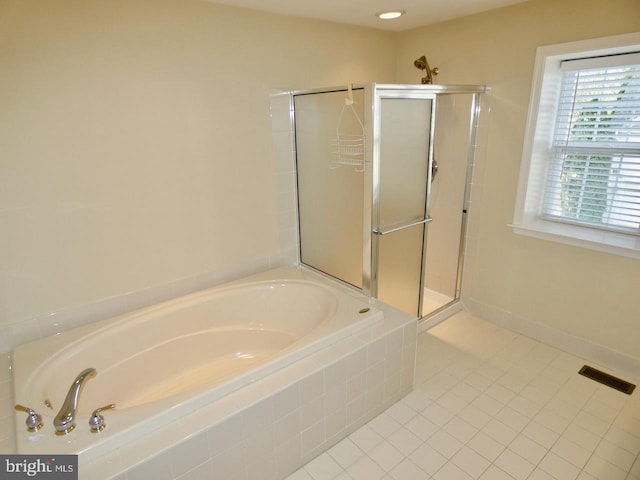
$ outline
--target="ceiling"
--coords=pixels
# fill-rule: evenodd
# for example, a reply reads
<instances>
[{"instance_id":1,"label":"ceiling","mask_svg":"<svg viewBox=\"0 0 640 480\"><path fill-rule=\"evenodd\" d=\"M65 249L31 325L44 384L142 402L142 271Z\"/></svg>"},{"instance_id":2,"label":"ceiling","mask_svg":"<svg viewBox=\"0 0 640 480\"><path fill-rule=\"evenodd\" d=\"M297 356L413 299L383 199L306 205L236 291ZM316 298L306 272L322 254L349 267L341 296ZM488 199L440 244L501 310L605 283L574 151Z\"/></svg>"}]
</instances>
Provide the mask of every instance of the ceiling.
<instances>
[{"instance_id":1,"label":"ceiling","mask_svg":"<svg viewBox=\"0 0 640 480\"><path fill-rule=\"evenodd\" d=\"M209 0L216 3L274 13L301 17L318 19L391 31L401 31L465 16L489 10L523 2L528 0ZM407 13L398 19L390 20L381 20L374 15L387 10L403 10Z\"/></svg>"}]
</instances>

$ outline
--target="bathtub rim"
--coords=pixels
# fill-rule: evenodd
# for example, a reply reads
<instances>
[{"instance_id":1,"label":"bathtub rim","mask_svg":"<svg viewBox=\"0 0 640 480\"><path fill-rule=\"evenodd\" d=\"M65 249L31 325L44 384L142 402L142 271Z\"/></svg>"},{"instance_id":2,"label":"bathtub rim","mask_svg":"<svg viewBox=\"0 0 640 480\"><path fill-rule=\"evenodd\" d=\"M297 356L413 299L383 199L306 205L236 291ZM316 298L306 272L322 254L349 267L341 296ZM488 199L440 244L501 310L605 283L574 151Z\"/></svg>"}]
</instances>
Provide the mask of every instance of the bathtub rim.
<instances>
[{"instance_id":1,"label":"bathtub rim","mask_svg":"<svg viewBox=\"0 0 640 480\"><path fill-rule=\"evenodd\" d=\"M417 348L417 318L373 299L374 304L384 312L384 318L360 332L344 339L329 347L313 354L275 373L231 394L220 401L206 406L198 412L215 419L212 424L203 426L197 413L185 416L182 424L173 423L148 435L147 442L137 444L132 448L118 449L96 458L80 460L81 471L94 480L121 480L125 473L147 462L172 453L176 449L203 434L209 436L208 430L213 427L223 425L241 412L244 412L260 403L283 393L292 386L294 382L301 382L342 361L362 349L366 352L380 340L400 331L413 337L411 368L410 374L406 380L410 380L395 397L385 398L383 404L375 408L355 423L347 425L348 429L344 434L325 441L321 447L308 454L303 454L301 466L310 461L401 399L413 389ZM410 367L407 362L402 369Z\"/></svg>"},{"instance_id":2,"label":"bathtub rim","mask_svg":"<svg viewBox=\"0 0 640 480\"><path fill-rule=\"evenodd\" d=\"M110 420L115 428L100 434L102 437L98 443L88 447L79 447L72 437L77 432L71 432L68 436L42 440L38 435L54 436L47 415L45 429L36 434L26 435L23 416L15 415L17 452L26 454L41 452L43 446L49 450L59 445L62 450L55 453L78 453L80 459L84 462L106 454L116 446L133 442L143 436L173 423L184 416L187 409L197 410L210 403L214 403L223 397L241 390L246 386L247 380L254 372L253 368L231 382L221 396L211 397L209 391L199 392L197 396L180 400L179 408L171 407L169 413L161 410L154 413L136 425L135 437L131 439L125 438L132 432L132 427L116 431L118 424L115 420ZM371 309L364 318L340 330L340 338L332 338L318 344L313 351L299 351L288 357L287 365L282 366L278 361L283 357L277 357L260 368L262 373L258 378L252 379L247 383L252 384L317 352L330 347L334 343L354 335L361 330L381 321L384 316L382 310L375 308L375 300L340 285L335 284L322 276L300 267L280 267L185 295L177 298L205 295L212 290L227 290L252 282L306 281L330 290L337 290L358 303ZM164 302L79 327L56 336L39 339L16 348L12 354L12 364L16 350L21 355L28 352L32 347L37 349L45 340L50 340L53 346L63 344L70 341L76 343L97 328L101 330L109 327L115 322L126 321L132 313L136 316L163 308L166 303L175 302L175 298ZM14 380L14 398L20 401L21 390L28 381L16 385L15 378L17 370L13 369L12 375ZM78 417L78 429L85 429L84 417ZM164 421L159 425L154 425L153 420L160 418ZM170 401L158 402L159 407L166 406ZM28 441L38 437L43 443ZM40 358L46 357L46 353L40 352Z\"/></svg>"},{"instance_id":3,"label":"bathtub rim","mask_svg":"<svg viewBox=\"0 0 640 480\"><path fill-rule=\"evenodd\" d=\"M14 368L14 391L16 396L21 396L27 404L42 404L42 399L34 400L35 393L29 391L29 386L34 385L41 387L46 384L42 378L51 367L50 363L65 363L65 357L71 356L75 353L95 346L96 340L101 335L106 335L108 341L116 339L117 335L125 333L130 323L132 328L144 327L146 322L153 322L155 313L168 309L168 315L183 308L197 307L200 302L206 302L210 296L220 297L257 289L259 294L262 288L284 283L319 288L327 295L330 304L328 316L335 315L339 309L338 300L334 292L327 286L308 279L282 278L246 281L242 279L201 290L128 312L87 325L79 332L68 330L69 335L65 337L61 335L55 340L50 336L16 347L12 356L19 364L31 366L29 375L17 377L21 380L17 382ZM306 337L302 336L296 339L279 353L278 357L294 349ZM63 386L65 391L77 372L64 372L70 376ZM54 417L56 413L44 410L40 413L47 419ZM57 348L53 354L49 354L54 345L63 342L62 348ZM83 411L82 418L89 412ZM97 367L92 364L84 367ZM98 369L98 374L105 370ZM267 363L274 359L270 358Z\"/></svg>"}]
</instances>

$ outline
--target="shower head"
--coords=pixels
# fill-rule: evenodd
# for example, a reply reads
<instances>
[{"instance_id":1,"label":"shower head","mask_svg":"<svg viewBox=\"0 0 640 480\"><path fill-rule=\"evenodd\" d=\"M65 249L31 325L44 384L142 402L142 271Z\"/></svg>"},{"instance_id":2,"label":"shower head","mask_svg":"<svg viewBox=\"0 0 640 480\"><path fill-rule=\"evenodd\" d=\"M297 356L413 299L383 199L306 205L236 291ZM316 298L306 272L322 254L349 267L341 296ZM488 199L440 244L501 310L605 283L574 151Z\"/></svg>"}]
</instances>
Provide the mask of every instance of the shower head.
<instances>
[{"instance_id":1,"label":"shower head","mask_svg":"<svg viewBox=\"0 0 640 480\"><path fill-rule=\"evenodd\" d=\"M414 61L414 66L421 70L425 70L426 76L421 79L421 84L432 84L433 77L439 73L439 69L436 67L431 69L425 56L424 55Z\"/></svg>"},{"instance_id":2,"label":"shower head","mask_svg":"<svg viewBox=\"0 0 640 480\"><path fill-rule=\"evenodd\" d=\"M415 60L414 63L415 67L421 70L426 70L428 66L426 56L421 56L421 57Z\"/></svg>"}]
</instances>

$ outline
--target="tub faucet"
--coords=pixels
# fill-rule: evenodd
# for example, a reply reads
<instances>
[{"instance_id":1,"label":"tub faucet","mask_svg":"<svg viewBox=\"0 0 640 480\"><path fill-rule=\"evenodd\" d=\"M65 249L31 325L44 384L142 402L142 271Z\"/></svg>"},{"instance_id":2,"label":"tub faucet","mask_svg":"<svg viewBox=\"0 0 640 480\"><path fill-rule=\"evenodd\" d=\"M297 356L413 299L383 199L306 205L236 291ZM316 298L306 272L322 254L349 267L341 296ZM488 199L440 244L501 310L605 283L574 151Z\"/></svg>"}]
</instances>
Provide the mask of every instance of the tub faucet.
<instances>
[{"instance_id":1,"label":"tub faucet","mask_svg":"<svg viewBox=\"0 0 640 480\"><path fill-rule=\"evenodd\" d=\"M75 427L76 413L80 393L85 383L91 378L95 377L97 373L95 368L87 368L78 375L72 384L61 408L54 420L54 426L56 431L56 435L64 435L71 432Z\"/></svg>"}]
</instances>

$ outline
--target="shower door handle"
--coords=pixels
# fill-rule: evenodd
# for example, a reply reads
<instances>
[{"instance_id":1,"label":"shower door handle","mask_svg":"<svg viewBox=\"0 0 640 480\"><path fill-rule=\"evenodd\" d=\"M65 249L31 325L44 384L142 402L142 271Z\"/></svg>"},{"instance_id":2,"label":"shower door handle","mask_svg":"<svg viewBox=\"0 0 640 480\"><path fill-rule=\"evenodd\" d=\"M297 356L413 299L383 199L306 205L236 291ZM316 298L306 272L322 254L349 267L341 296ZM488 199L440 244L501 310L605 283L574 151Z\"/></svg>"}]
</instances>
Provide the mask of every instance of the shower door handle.
<instances>
[{"instance_id":1,"label":"shower door handle","mask_svg":"<svg viewBox=\"0 0 640 480\"><path fill-rule=\"evenodd\" d=\"M399 231L404 229L431 222L433 219L429 215L423 219L418 220L403 224L387 228L383 228L377 227L373 228L372 233L380 236Z\"/></svg>"}]
</instances>

